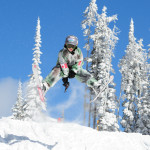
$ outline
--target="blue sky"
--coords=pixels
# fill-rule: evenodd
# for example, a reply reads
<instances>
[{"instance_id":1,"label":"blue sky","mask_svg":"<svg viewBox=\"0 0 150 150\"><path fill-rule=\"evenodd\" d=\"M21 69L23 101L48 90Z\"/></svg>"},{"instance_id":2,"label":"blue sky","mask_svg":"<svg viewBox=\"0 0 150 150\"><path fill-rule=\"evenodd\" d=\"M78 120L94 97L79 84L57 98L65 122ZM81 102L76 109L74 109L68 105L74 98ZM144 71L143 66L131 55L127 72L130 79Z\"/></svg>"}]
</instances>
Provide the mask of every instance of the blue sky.
<instances>
[{"instance_id":1,"label":"blue sky","mask_svg":"<svg viewBox=\"0 0 150 150\"><path fill-rule=\"evenodd\" d=\"M1 50L0 59L0 87L3 97L1 97L0 107L7 106L7 102L10 104L5 113L0 111L0 116L6 116L10 114L10 109L15 100L15 96L17 92L17 83L20 78L24 83L29 79L28 75L32 73L32 66L31 68L33 53L35 31L37 23L37 18L40 17L41 25L41 32L42 44L41 51L44 53L41 57L42 65L41 63L42 74L44 78L47 76L56 63L59 50L63 48L66 35L74 35L78 37L79 41L79 46L82 50L85 58L86 56L86 52L83 48L85 43L81 27L81 23L83 19L83 12L89 4L90 0L57 0L53 1L47 0L25 0L27 1L19 0L0 0L0 45ZM135 27L135 37L138 39L143 38L143 43L146 49L148 44L150 44L150 16L149 18L150 10L149 8L150 4L150 0L145 0L97 0L98 10L100 14L104 4L107 8L108 16L118 14L118 20L115 25L120 29L119 40L114 51L115 57L113 60L113 66L116 72L114 82L118 85L116 86L117 92L117 96L119 96L121 75L120 76L118 65L119 59L121 59L128 43L128 36L130 20L133 18ZM66 119L70 121L77 120L81 121L83 116L82 112L83 104L83 93L84 85L75 80L71 80L71 87L66 94L64 93L64 89L60 80L54 88L49 91L47 95L48 99L48 109L52 117L59 118L61 111L57 108L64 107L64 103L69 107L65 109L65 113ZM76 96L75 102L70 101L71 96L75 94L74 92L80 93L80 99L78 93ZM12 99L8 97L8 93L12 93ZM12 87L9 92L7 93L8 87ZM81 90L77 90L79 86ZM4 82L7 82L6 87ZM15 92L12 92L12 88Z\"/></svg>"}]
</instances>

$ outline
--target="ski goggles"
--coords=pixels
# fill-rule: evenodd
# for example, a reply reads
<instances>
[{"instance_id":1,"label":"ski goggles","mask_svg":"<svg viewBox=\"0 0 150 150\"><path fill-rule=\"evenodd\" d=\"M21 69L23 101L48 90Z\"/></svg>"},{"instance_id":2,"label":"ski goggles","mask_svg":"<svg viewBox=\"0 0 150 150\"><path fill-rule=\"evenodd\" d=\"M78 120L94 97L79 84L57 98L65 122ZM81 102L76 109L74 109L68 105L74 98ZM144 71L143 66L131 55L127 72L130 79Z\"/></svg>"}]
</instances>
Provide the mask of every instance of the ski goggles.
<instances>
[{"instance_id":1,"label":"ski goggles","mask_svg":"<svg viewBox=\"0 0 150 150\"><path fill-rule=\"evenodd\" d=\"M67 48L73 48L73 49L77 46L70 44L69 45L68 43Z\"/></svg>"}]
</instances>

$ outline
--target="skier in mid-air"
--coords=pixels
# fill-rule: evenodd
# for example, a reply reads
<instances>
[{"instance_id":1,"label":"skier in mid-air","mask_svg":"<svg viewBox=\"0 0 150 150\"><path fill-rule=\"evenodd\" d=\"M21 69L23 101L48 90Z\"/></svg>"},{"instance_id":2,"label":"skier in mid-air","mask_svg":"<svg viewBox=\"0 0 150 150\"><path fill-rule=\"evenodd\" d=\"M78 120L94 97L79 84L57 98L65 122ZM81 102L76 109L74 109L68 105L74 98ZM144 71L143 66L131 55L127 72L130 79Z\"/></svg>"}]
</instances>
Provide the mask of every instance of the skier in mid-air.
<instances>
[{"instance_id":1,"label":"skier in mid-air","mask_svg":"<svg viewBox=\"0 0 150 150\"><path fill-rule=\"evenodd\" d=\"M43 89L45 94L51 87L53 87L56 83L56 82L62 78L63 84L65 87L65 92L69 86L68 78L75 78L79 80L80 82L88 84L86 85L93 88L100 86L98 82L89 72L82 68L83 64L83 55L80 49L79 47L78 49L78 38L72 35L73 36L67 36L64 47L59 53L57 63L50 73L43 81Z\"/></svg>"}]
</instances>

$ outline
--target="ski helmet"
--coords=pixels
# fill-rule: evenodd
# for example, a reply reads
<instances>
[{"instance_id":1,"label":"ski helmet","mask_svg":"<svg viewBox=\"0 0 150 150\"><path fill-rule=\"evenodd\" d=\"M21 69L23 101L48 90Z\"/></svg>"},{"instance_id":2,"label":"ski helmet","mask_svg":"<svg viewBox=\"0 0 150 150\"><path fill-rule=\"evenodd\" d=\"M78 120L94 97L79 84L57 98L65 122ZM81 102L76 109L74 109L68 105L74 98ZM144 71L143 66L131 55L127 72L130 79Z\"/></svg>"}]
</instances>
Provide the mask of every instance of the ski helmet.
<instances>
[{"instance_id":1,"label":"ski helmet","mask_svg":"<svg viewBox=\"0 0 150 150\"><path fill-rule=\"evenodd\" d=\"M77 46L78 44L78 38L76 36L70 35L69 37L68 35L65 41L65 44L68 45L69 44Z\"/></svg>"}]
</instances>

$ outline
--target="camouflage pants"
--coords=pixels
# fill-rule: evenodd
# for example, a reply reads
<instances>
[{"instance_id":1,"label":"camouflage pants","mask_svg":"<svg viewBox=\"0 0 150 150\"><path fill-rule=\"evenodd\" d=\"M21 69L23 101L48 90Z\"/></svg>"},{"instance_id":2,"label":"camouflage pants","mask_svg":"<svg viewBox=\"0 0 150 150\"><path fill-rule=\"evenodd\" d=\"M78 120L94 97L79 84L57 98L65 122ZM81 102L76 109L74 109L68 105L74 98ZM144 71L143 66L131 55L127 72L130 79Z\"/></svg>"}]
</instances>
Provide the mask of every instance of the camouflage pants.
<instances>
[{"instance_id":1,"label":"camouflage pants","mask_svg":"<svg viewBox=\"0 0 150 150\"><path fill-rule=\"evenodd\" d=\"M76 79L83 83L85 83L88 85L86 86L92 87L97 86L97 80L94 78L92 76L89 72L82 68L77 72L77 74L75 76ZM53 87L62 77L63 79L63 73L61 69L62 68L55 66L57 67L54 67L50 73L44 80L44 82L46 82L51 86L49 87Z\"/></svg>"}]
</instances>

